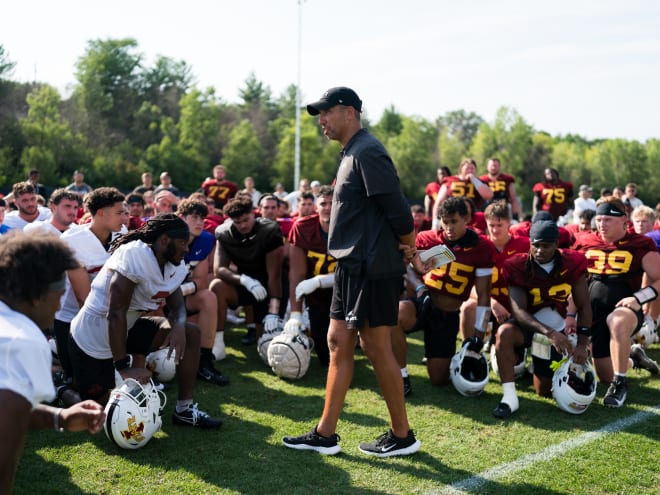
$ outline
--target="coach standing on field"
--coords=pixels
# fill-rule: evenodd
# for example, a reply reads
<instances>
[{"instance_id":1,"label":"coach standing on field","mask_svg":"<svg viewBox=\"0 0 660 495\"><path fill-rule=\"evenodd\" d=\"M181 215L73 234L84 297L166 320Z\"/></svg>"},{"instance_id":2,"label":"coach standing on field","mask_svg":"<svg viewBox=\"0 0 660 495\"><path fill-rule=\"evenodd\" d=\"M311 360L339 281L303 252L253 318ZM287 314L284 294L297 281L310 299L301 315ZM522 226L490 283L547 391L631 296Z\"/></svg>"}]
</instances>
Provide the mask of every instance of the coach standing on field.
<instances>
[{"instance_id":1,"label":"coach standing on field","mask_svg":"<svg viewBox=\"0 0 660 495\"><path fill-rule=\"evenodd\" d=\"M397 323L399 298L404 270L403 257L409 262L415 254L415 237L408 203L403 195L393 162L381 143L360 125L362 102L354 91L345 87L336 87L327 91L320 100L307 106L308 114L320 116L319 122L326 136L341 143L343 147L336 180L328 239L328 252L338 260L333 290L328 337L330 363L327 378L325 404L320 422L310 433L296 437L284 437L283 444L290 448L318 451L326 455L340 452L336 427L353 374L355 341L359 331L361 346L372 364L390 414L392 428L372 442L360 444L359 448L363 453L383 457L411 454L419 450L421 443L416 440L407 419L400 371L392 351L390 333Z\"/></svg>"}]
</instances>

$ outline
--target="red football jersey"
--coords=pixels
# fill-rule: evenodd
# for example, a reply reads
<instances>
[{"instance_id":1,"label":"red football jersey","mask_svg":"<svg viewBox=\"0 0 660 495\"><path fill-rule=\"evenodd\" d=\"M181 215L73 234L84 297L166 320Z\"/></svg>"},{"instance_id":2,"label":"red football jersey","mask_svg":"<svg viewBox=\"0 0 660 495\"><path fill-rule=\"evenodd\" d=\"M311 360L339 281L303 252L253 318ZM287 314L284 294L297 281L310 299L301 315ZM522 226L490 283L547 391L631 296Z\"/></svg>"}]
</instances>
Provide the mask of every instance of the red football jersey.
<instances>
[{"instance_id":1,"label":"red football jersey","mask_svg":"<svg viewBox=\"0 0 660 495\"><path fill-rule=\"evenodd\" d=\"M624 237L613 243L604 241L598 232L589 232L579 235L575 242L574 249L583 253L587 260L589 273L593 275L616 277L624 281L633 291L640 288L643 274L642 259L648 252L657 252L657 248L652 239L644 235L627 232Z\"/></svg>"},{"instance_id":2,"label":"red football jersey","mask_svg":"<svg viewBox=\"0 0 660 495\"><path fill-rule=\"evenodd\" d=\"M510 239L501 251L495 251L494 261L495 265L493 271L491 286L491 297L495 299L505 307L510 312L511 310L509 296L508 286L502 274L504 262L511 257L517 254L528 254L530 246L529 239L524 237L511 237Z\"/></svg>"},{"instance_id":3,"label":"red football jersey","mask_svg":"<svg viewBox=\"0 0 660 495\"><path fill-rule=\"evenodd\" d=\"M573 195L573 185L569 182L560 181L556 184L548 183L538 183L533 186L533 193L539 197L539 208L550 213L556 221L559 216L565 215L569 207L569 200Z\"/></svg>"},{"instance_id":4,"label":"red football jersey","mask_svg":"<svg viewBox=\"0 0 660 495\"><path fill-rule=\"evenodd\" d=\"M327 253L327 239L322 236L318 213L308 216L299 218L293 225L289 233L288 239L290 244L301 248L305 253L307 264L307 269L306 278L310 278L318 275L322 275L334 272L336 267L336 259ZM318 290L306 296L308 302L315 303L328 302L331 294L331 289L325 290Z\"/></svg>"},{"instance_id":5,"label":"red football jersey","mask_svg":"<svg viewBox=\"0 0 660 495\"><path fill-rule=\"evenodd\" d=\"M219 180L211 178L206 180L202 183L201 188L204 192L207 198L213 199L215 203L215 208L222 209L229 199L233 198L237 194L238 189L236 184L228 180Z\"/></svg>"},{"instance_id":6,"label":"red football jersey","mask_svg":"<svg viewBox=\"0 0 660 495\"><path fill-rule=\"evenodd\" d=\"M478 235L472 230L468 229L465 235L457 243L450 245L447 241L444 231L433 230L420 232L416 239L416 247L420 250L425 250L440 244L446 244L455 255L456 260L448 264L433 270L424 275L423 279L426 286L448 296L462 300L467 300L475 280L477 268L490 268L494 266L493 260L496 252L495 248L491 241Z\"/></svg>"},{"instance_id":7,"label":"red football jersey","mask_svg":"<svg viewBox=\"0 0 660 495\"><path fill-rule=\"evenodd\" d=\"M441 184L446 186L448 192L448 196L464 196L473 200L478 210L482 209L485 202L470 180L464 180L457 176L451 176L444 178Z\"/></svg>"},{"instance_id":8,"label":"red football jersey","mask_svg":"<svg viewBox=\"0 0 660 495\"><path fill-rule=\"evenodd\" d=\"M528 269L529 254L515 254L504 262L503 276L507 285L518 287L526 291L528 305L527 310L532 314L545 307L556 309L564 318L566 314L567 300L571 293L573 284L583 275L587 275L587 260L583 254L575 251L559 249L560 255L559 266L555 266L549 274L535 262L531 262L531 270Z\"/></svg>"},{"instance_id":9,"label":"red football jersey","mask_svg":"<svg viewBox=\"0 0 660 495\"><path fill-rule=\"evenodd\" d=\"M491 201L495 201L505 199L508 203L512 202L509 196L509 185L515 183L515 178L508 174L501 173L494 179L487 174L480 176L479 179L486 184L487 184L494 194Z\"/></svg>"},{"instance_id":10,"label":"red football jersey","mask_svg":"<svg viewBox=\"0 0 660 495\"><path fill-rule=\"evenodd\" d=\"M425 194L431 198L433 202L435 202L437 198L438 193L440 189L440 185L441 184L436 181L427 184L425 190Z\"/></svg>"}]
</instances>

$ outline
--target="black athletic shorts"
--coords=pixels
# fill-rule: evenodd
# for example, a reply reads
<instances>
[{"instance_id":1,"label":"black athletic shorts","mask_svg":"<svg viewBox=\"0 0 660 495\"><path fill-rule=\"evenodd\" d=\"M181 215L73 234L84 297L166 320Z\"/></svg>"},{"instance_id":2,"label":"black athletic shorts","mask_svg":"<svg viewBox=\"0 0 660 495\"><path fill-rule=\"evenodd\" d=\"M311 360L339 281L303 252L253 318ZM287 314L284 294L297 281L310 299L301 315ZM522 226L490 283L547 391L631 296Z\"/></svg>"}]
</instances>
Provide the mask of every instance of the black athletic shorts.
<instances>
[{"instance_id":1,"label":"black athletic shorts","mask_svg":"<svg viewBox=\"0 0 660 495\"><path fill-rule=\"evenodd\" d=\"M115 372L113 359L96 359L86 354L76 343L72 336L69 336L69 353L74 374L75 384L82 398L96 400L101 400L107 391L115 388ZM168 324L166 319L161 317L140 317L134 324L128 332L126 347L128 354L140 354L145 355L152 351L152 343L156 334L162 326Z\"/></svg>"},{"instance_id":2,"label":"black athletic shorts","mask_svg":"<svg viewBox=\"0 0 660 495\"><path fill-rule=\"evenodd\" d=\"M231 309L235 309L240 306L252 306L253 308L254 321L261 324L268 311L269 300L270 296L267 296L263 301L257 301L252 293L243 286L239 284L236 288L238 296L238 304Z\"/></svg>"},{"instance_id":3,"label":"black athletic shorts","mask_svg":"<svg viewBox=\"0 0 660 495\"><path fill-rule=\"evenodd\" d=\"M372 280L352 274L342 268L341 264L338 264L335 273L332 300L330 310L330 318L337 320L345 320L349 329L359 329L364 327L393 326L397 325L398 319L398 305L402 282L401 276L391 278Z\"/></svg>"},{"instance_id":4,"label":"black athletic shorts","mask_svg":"<svg viewBox=\"0 0 660 495\"><path fill-rule=\"evenodd\" d=\"M436 308L432 308L428 313L426 320L422 326L424 333L425 356L429 359L434 358L452 358L456 352L456 340L459 329L460 311L448 312Z\"/></svg>"},{"instance_id":5,"label":"black athletic shorts","mask_svg":"<svg viewBox=\"0 0 660 495\"><path fill-rule=\"evenodd\" d=\"M592 353L594 358L602 358L610 356L610 332L606 320L608 315L614 311L616 304L623 298L632 296L632 292L629 286L625 282L612 280L605 282L593 279L589 285L589 293L593 316L593 323L590 330L591 336ZM637 332L644 322L644 316L640 308L640 311L635 312L638 320L637 325L634 332Z\"/></svg>"}]
</instances>

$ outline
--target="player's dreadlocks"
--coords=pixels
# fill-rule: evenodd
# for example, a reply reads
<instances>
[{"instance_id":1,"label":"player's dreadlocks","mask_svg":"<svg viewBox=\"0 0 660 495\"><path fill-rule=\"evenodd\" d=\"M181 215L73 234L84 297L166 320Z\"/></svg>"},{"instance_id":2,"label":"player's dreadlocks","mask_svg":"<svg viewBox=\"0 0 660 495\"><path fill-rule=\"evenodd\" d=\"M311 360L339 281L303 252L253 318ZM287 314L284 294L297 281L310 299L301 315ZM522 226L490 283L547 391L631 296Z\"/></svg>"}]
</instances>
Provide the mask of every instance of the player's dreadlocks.
<instances>
[{"instance_id":1,"label":"player's dreadlocks","mask_svg":"<svg viewBox=\"0 0 660 495\"><path fill-rule=\"evenodd\" d=\"M141 240L147 244L151 244L157 240L162 234L166 234L170 237L180 239L189 239L189 229L185 221L173 213L161 213L150 219L141 227L118 238L111 244L110 255L122 245L135 240Z\"/></svg>"}]
</instances>

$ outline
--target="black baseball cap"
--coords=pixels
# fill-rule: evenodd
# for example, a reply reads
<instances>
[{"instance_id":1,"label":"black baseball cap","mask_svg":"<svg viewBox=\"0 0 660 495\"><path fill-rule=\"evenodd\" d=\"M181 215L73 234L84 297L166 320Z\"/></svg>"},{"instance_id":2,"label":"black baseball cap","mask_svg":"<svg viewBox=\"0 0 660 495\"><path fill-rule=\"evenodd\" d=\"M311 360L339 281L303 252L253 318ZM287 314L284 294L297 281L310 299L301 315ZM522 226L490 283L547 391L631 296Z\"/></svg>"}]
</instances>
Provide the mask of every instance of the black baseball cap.
<instances>
[{"instance_id":1,"label":"black baseball cap","mask_svg":"<svg viewBox=\"0 0 660 495\"><path fill-rule=\"evenodd\" d=\"M542 220L532 224L530 231L530 243L544 242L557 243L559 235L557 224L552 221Z\"/></svg>"},{"instance_id":2,"label":"black baseball cap","mask_svg":"<svg viewBox=\"0 0 660 495\"><path fill-rule=\"evenodd\" d=\"M355 91L346 87L334 87L326 91L318 101L307 105L307 110L310 115L314 116L319 114L321 110L326 110L334 106L339 105L351 106L361 113L362 103Z\"/></svg>"}]
</instances>

